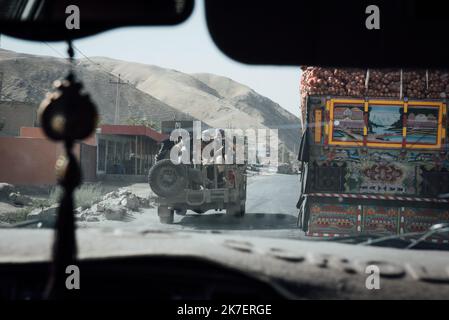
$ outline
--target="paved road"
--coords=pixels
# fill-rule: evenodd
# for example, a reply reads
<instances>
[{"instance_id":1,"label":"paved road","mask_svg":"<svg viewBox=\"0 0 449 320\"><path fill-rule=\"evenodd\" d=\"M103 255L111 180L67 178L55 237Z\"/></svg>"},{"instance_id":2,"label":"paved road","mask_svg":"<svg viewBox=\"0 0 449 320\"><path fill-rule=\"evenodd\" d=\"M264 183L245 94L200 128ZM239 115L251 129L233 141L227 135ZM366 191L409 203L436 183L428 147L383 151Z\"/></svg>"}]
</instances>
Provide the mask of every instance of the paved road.
<instances>
[{"instance_id":1,"label":"paved road","mask_svg":"<svg viewBox=\"0 0 449 320\"><path fill-rule=\"evenodd\" d=\"M118 227L122 228L131 227L170 230L220 231L240 234L288 238L303 238L303 233L296 227L297 215L296 203L298 199L299 177L295 175L264 174L248 178L248 188L246 209L247 213L243 218L227 217L224 212L211 211L201 215L188 211L186 216L175 216L175 223L171 225L164 225L159 222L155 208L143 210L130 216L126 222L110 221L105 221L97 223L87 223L80 226L99 227ZM134 193L140 196L148 196L149 190L147 184L137 184L128 188Z\"/></svg>"}]
</instances>

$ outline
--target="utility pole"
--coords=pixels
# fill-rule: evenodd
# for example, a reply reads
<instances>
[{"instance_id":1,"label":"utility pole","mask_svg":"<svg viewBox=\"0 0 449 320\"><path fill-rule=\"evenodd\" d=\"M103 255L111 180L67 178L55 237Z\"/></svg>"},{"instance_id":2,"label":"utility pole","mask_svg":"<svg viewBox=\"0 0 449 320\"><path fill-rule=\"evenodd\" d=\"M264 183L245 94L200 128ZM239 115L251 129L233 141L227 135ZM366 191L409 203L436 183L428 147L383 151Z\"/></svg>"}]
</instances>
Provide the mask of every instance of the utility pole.
<instances>
[{"instance_id":1,"label":"utility pole","mask_svg":"<svg viewBox=\"0 0 449 320\"><path fill-rule=\"evenodd\" d=\"M2 96L3 82L3 76L4 76L3 72L0 72L0 100L2 100Z\"/></svg>"},{"instance_id":2,"label":"utility pole","mask_svg":"<svg viewBox=\"0 0 449 320\"><path fill-rule=\"evenodd\" d=\"M127 82L122 82L121 80L121 76L119 73L118 77L118 81L110 81L111 84L116 84L116 102L114 120L114 124L119 124L120 116L120 85L127 84Z\"/></svg>"},{"instance_id":3,"label":"utility pole","mask_svg":"<svg viewBox=\"0 0 449 320\"><path fill-rule=\"evenodd\" d=\"M281 151L281 159L282 163L285 163L285 151L286 153L284 145L281 143L280 145L281 149L280 147Z\"/></svg>"}]
</instances>

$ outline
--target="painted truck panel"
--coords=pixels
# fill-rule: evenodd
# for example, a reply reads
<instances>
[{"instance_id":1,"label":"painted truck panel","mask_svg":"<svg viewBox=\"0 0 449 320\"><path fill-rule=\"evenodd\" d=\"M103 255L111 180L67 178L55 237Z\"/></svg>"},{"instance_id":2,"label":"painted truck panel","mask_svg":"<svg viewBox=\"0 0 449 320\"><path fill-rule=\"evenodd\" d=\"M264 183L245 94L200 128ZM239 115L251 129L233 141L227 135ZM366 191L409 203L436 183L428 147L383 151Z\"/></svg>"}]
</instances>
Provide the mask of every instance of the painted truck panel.
<instances>
[{"instance_id":1,"label":"painted truck panel","mask_svg":"<svg viewBox=\"0 0 449 320\"><path fill-rule=\"evenodd\" d=\"M353 235L359 233L382 234L396 234L426 230L435 223L449 222L449 202L439 196L449 193L449 166L447 136L447 100L421 100L364 98L321 96L308 96L306 104L306 115L307 128L303 159L307 164L303 184L304 188L298 207L303 208L302 227L311 236Z\"/></svg>"}]
</instances>

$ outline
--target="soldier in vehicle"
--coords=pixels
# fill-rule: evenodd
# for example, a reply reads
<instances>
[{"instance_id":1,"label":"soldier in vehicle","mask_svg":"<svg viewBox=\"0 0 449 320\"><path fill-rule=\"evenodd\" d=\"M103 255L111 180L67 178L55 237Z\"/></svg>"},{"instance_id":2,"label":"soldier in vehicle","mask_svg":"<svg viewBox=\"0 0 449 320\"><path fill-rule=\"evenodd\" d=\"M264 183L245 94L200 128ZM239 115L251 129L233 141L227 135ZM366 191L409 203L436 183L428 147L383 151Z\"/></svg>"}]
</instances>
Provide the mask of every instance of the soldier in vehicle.
<instances>
[{"instance_id":1,"label":"soldier in vehicle","mask_svg":"<svg viewBox=\"0 0 449 320\"><path fill-rule=\"evenodd\" d=\"M224 165L225 161L225 133L223 129L210 129L202 131L202 145L201 149L202 155L202 164L207 166L207 177L213 186L215 168L212 166L216 164L217 179L218 187L222 186L226 183L224 173L225 169ZM206 149L205 153L202 152Z\"/></svg>"}]
</instances>

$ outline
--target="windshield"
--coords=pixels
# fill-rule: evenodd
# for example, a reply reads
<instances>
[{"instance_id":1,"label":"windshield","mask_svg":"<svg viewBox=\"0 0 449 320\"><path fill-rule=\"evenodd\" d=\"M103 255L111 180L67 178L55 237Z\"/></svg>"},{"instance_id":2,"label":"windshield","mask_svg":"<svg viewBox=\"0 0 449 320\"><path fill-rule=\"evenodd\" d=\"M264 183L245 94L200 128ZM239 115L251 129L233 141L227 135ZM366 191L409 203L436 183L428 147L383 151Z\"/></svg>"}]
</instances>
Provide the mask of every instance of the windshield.
<instances>
[{"instance_id":1,"label":"windshield","mask_svg":"<svg viewBox=\"0 0 449 320\"><path fill-rule=\"evenodd\" d=\"M0 54L0 221L1 227L53 228L62 190L57 184L54 167L64 150L62 145L49 140L43 132L37 111L47 92L54 90L53 81L66 77L71 69L99 111L99 120L94 134L76 144L73 149L82 170L83 182L75 191L75 215L77 228L130 228L184 231L208 231L301 240L343 240L348 243L386 245L400 248L447 249L449 214L449 165L447 157L447 95L449 88L449 72L442 70L382 70L323 68L315 66L291 67L250 66L237 63L224 56L213 44L206 27L203 3L199 1L191 18L179 27L127 28L114 30L73 42L75 58L72 64L67 58L66 43L28 42L2 36Z\"/></svg>"}]
</instances>

